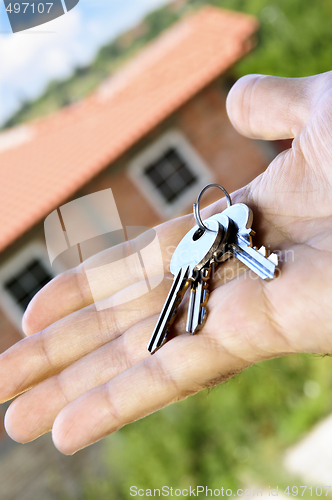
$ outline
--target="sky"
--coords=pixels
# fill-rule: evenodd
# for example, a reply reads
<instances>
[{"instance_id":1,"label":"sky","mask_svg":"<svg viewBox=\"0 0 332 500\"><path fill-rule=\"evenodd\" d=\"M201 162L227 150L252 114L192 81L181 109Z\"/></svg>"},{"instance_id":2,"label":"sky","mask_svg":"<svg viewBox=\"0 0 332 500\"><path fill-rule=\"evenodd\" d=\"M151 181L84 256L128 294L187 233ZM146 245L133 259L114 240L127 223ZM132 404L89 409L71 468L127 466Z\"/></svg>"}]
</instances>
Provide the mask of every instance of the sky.
<instances>
[{"instance_id":1,"label":"sky","mask_svg":"<svg viewBox=\"0 0 332 500\"><path fill-rule=\"evenodd\" d=\"M166 4L168 0L81 0L77 6L66 14L52 21L32 29L13 34L11 30L3 0L0 0L0 125L14 113L19 107L21 102L35 98L42 93L48 82L55 79L64 79L70 76L75 67L86 64L93 60L98 48L122 32L138 23L145 14L161 5Z\"/></svg>"}]
</instances>

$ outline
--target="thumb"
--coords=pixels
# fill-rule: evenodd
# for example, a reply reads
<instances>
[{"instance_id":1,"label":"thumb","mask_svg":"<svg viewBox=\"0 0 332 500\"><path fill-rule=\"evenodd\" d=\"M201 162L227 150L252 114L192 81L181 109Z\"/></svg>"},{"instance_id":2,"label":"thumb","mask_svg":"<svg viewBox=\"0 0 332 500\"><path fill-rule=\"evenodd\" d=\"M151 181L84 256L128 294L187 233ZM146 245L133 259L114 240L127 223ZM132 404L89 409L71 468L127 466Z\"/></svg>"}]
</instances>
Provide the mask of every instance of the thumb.
<instances>
[{"instance_id":1,"label":"thumb","mask_svg":"<svg viewBox=\"0 0 332 500\"><path fill-rule=\"evenodd\" d=\"M242 134L250 138L270 140L293 138L300 132L307 121L311 110L327 83L331 81L332 72L303 78L285 78L261 75L247 75L236 82L228 95L226 104L229 117L234 127Z\"/></svg>"}]
</instances>

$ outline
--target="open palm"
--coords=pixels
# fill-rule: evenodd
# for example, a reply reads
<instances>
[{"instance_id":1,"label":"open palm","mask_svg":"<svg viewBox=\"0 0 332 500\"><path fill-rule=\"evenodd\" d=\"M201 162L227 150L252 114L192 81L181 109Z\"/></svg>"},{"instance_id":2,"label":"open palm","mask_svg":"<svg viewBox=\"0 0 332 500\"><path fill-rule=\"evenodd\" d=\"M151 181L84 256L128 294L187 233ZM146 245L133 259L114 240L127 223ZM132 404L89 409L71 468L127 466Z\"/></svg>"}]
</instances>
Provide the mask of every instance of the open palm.
<instances>
[{"instance_id":1,"label":"open palm","mask_svg":"<svg viewBox=\"0 0 332 500\"><path fill-rule=\"evenodd\" d=\"M235 262L224 263L213 284L208 307L209 315L203 330L195 337L185 333L185 312L183 307L174 326L174 338L151 357L146 347L170 286L170 280L165 280L156 289L141 297L134 299L124 308L116 306L100 311L96 310L85 273L80 268L61 275L48 284L32 301L25 315L23 324L27 337L0 356L0 400L4 401L21 394L11 405L6 415L6 430L12 438L21 442L27 442L52 429L54 443L62 453L70 454L98 440L123 426L173 402L224 380L248 366L261 360L296 352L330 352L332 348L332 205L330 200L332 192L332 140L330 133L332 122L332 74L328 73L304 79L287 79L272 77L248 76L238 81L228 97L228 112L235 127L243 134L257 139L278 139L295 137L292 148L278 156L263 174L247 186L232 195L233 201L247 203L254 211L254 228L258 233L255 241L281 251L281 274L276 280L269 282L250 278L246 272L236 279L226 280ZM169 263L169 248L174 247L194 224L193 216L186 216L161 225L156 229L164 256L165 271ZM129 298L137 285L138 271L120 263L118 273L103 291L105 297L125 293ZM226 208L222 199L202 212L207 217ZM94 256L95 262L99 262L104 256Z\"/></svg>"}]
</instances>

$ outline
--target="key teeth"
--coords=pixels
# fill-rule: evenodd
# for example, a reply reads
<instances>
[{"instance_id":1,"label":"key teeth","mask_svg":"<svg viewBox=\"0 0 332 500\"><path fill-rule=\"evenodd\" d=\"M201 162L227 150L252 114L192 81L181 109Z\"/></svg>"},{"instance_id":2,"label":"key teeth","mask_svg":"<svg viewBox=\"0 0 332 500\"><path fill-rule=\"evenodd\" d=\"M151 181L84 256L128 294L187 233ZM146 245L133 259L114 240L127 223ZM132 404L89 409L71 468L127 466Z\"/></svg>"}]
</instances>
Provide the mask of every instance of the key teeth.
<instances>
[{"instance_id":1,"label":"key teeth","mask_svg":"<svg viewBox=\"0 0 332 500\"><path fill-rule=\"evenodd\" d=\"M278 255L274 253L272 253L268 258L268 260L274 264L276 267L278 264ZM265 246L261 246L257 251L266 258L267 256L267 252Z\"/></svg>"},{"instance_id":2,"label":"key teeth","mask_svg":"<svg viewBox=\"0 0 332 500\"><path fill-rule=\"evenodd\" d=\"M265 246L261 246L257 251L262 255L265 257L266 257L266 250Z\"/></svg>"},{"instance_id":3,"label":"key teeth","mask_svg":"<svg viewBox=\"0 0 332 500\"><path fill-rule=\"evenodd\" d=\"M268 260L272 262L276 267L278 264L278 255L274 253L272 253L268 258Z\"/></svg>"}]
</instances>

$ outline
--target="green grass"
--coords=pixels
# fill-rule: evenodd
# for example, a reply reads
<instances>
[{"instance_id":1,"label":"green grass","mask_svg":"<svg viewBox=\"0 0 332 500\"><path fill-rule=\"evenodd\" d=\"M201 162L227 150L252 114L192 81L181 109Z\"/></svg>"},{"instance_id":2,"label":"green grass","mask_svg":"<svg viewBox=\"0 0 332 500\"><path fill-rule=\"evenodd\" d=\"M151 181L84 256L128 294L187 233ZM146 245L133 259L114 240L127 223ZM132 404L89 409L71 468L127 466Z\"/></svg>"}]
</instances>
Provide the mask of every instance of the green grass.
<instances>
[{"instance_id":1,"label":"green grass","mask_svg":"<svg viewBox=\"0 0 332 500\"><path fill-rule=\"evenodd\" d=\"M142 420L128 426L106 439L104 451L107 476L103 478L89 478L85 485L84 500L117 500L130 498L129 487L135 485L141 488L160 488L164 485L182 489L190 486L207 485L211 488L227 488L277 486L283 491L287 486L301 485L297 479L289 477L282 467L283 450L297 441L318 421L332 411L331 391L332 387L332 358L306 355L294 355L261 363L246 370L229 381L210 391L204 391L186 400L172 405ZM309 380L319 383L320 393L313 398L305 395L304 386Z\"/></svg>"}]
</instances>

